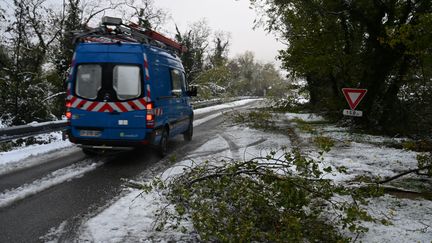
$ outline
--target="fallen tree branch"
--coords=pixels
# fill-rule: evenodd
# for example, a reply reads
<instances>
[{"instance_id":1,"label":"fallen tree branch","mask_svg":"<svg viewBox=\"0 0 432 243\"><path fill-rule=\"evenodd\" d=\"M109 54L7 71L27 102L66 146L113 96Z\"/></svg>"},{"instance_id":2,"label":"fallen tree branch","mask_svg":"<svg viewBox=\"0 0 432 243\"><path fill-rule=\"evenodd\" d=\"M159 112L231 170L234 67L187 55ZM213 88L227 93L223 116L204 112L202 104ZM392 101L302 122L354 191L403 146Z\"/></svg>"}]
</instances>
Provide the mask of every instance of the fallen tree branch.
<instances>
[{"instance_id":1,"label":"fallen tree branch","mask_svg":"<svg viewBox=\"0 0 432 243\"><path fill-rule=\"evenodd\" d=\"M421 174L420 172L424 170L430 170L432 169L432 165L428 165L428 166L421 167L416 169L412 169L396 175L388 178L384 180L378 182L378 184L384 184L397 179L401 177L405 176L409 174L415 173L417 174Z\"/></svg>"}]
</instances>

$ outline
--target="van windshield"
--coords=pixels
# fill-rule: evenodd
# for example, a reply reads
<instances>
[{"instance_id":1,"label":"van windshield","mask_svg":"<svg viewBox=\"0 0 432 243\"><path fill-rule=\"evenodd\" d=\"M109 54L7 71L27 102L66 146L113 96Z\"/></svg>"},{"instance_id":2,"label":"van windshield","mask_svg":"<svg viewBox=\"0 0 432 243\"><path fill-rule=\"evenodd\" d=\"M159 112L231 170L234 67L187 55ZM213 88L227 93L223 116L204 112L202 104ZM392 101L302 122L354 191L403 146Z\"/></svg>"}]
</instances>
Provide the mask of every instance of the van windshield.
<instances>
[{"instance_id":1,"label":"van windshield","mask_svg":"<svg viewBox=\"0 0 432 243\"><path fill-rule=\"evenodd\" d=\"M76 94L84 98L91 99L96 99L98 92L101 88L102 80L102 68L100 65L88 64L79 65L77 69L76 88Z\"/></svg>"},{"instance_id":2,"label":"van windshield","mask_svg":"<svg viewBox=\"0 0 432 243\"><path fill-rule=\"evenodd\" d=\"M117 98L120 100L125 100L139 97L141 93L140 70L140 68L136 66L116 65L113 70L113 87L117 94Z\"/></svg>"}]
</instances>

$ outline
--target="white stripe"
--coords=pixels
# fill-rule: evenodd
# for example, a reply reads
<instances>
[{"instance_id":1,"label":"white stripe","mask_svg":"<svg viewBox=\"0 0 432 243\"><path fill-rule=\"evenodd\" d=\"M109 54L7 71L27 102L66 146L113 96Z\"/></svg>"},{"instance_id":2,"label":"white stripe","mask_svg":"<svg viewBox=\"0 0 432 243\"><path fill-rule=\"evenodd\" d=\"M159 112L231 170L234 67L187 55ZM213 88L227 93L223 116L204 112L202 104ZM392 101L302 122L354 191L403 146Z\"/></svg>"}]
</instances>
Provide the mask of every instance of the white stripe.
<instances>
[{"instance_id":1,"label":"white stripe","mask_svg":"<svg viewBox=\"0 0 432 243\"><path fill-rule=\"evenodd\" d=\"M133 111L132 107L126 102L122 102L122 105L129 111Z\"/></svg>"},{"instance_id":2,"label":"white stripe","mask_svg":"<svg viewBox=\"0 0 432 243\"><path fill-rule=\"evenodd\" d=\"M149 76L149 72L148 68L145 68L145 72L146 78L147 78L151 77Z\"/></svg>"},{"instance_id":3,"label":"white stripe","mask_svg":"<svg viewBox=\"0 0 432 243\"><path fill-rule=\"evenodd\" d=\"M102 102L100 102L96 105L98 106L96 106L91 110L94 111L98 111L106 104Z\"/></svg>"},{"instance_id":4,"label":"white stripe","mask_svg":"<svg viewBox=\"0 0 432 243\"><path fill-rule=\"evenodd\" d=\"M133 102L139 109L140 107L140 111L141 110L145 109L145 106L141 104L142 103L137 100L134 100Z\"/></svg>"},{"instance_id":5,"label":"white stripe","mask_svg":"<svg viewBox=\"0 0 432 243\"><path fill-rule=\"evenodd\" d=\"M69 95L67 98L67 100L71 100L73 97L73 95Z\"/></svg>"},{"instance_id":6,"label":"white stripe","mask_svg":"<svg viewBox=\"0 0 432 243\"><path fill-rule=\"evenodd\" d=\"M90 107L94 102L92 102L88 101L83 105L82 109L87 110L89 106Z\"/></svg>"},{"instance_id":7,"label":"white stripe","mask_svg":"<svg viewBox=\"0 0 432 243\"><path fill-rule=\"evenodd\" d=\"M114 111L121 112L120 108L118 108L118 107L115 103L111 102L107 104L110 106L111 106L111 107Z\"/></svg>"},{"instance_id":8,"label":"white stripe","mask_svg":"<svg viewBox=\"0 0 432 243\"><path fill-rule=\"evenodd\" d=\"M151 100L150 98L146 96L145 98L144 96L144 99L147 103L152 101Z\"/></svg>"},{"instance_id":9,"label":"white stripe","mask_svg":"<svg viewBox=\"0 0 432 243\"><path fill-rule=\"evenodd\" d=\"M78 105L82 100L83 99L77 98L73 104L72 103L71 107L76 108Z\"/></svg>"},{"instance_id":10,"label":"white stripe","mask_svg":"<svg viewBox=\"0 0 432 243\"><path fill-rule=\"evenodd\" d=\"M109 104L115 111L120 112L124 112L114 103L109 103Z\"/></svg>"},{"instance_id":11,"label":"white stripe","mask_svg":"<svg viewBox=\"0 0 432 243\"><path fill-rule=\"evenodd\" d=\"M21 186L4 192L0 194L0 208L3 208L9 206L18 201L39 193L55 186L74 179L82 177L85 174L96 169L98 167L104 164L103 160L102 162L93 163L89 160L85 160L85 161L79 164L74 164L70 166L54 171L47 175L30 183Z\"/></svg>"}]
</instances>

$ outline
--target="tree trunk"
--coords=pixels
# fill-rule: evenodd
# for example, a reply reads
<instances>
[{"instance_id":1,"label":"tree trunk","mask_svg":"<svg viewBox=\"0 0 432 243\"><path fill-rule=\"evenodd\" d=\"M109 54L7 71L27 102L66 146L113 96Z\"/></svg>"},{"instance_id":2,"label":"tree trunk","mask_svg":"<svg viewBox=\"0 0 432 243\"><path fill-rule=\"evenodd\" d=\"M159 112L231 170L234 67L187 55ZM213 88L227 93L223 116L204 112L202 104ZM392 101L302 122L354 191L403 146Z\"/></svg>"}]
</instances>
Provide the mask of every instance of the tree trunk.
<instances>
[{"instance_id":1,"label":"tree trunk","mask_svg":"<svg viewBox=\"0 0 432 243\"><path fill-rule=\"evenodd\" d=\"M399 92L400 88L403 84L404 79L409 67L409 57L404 57L399 67L397 75L393 81L389 86L383 98L382 105L383 103L383 112L379 122L384 128L387 132L391 132L389 125L397 123L400 125L400 123L404 123L403 117L403 112L398 108L399 100L397 96Z\"/></svg>"},{"instance_id":2,"label":"tree trunk","mask_svg":"<svg viewBox=\"0 0 432 243\"><path fill-rule=\"evenodd\" d=\"M368 91L360 107L363 107L365 116L363 120L359 120L360 122L369 127L374 126L381 126L380 119L383 113L383 100L386 89L386 81L389 77L396 63L400 60L401 56L399 53L394 50L380 44L377 36L371 36L369 39L366 52L368 56L364 59L365 67L360 86L368 90Z\"/></svg>"}]
</instances>

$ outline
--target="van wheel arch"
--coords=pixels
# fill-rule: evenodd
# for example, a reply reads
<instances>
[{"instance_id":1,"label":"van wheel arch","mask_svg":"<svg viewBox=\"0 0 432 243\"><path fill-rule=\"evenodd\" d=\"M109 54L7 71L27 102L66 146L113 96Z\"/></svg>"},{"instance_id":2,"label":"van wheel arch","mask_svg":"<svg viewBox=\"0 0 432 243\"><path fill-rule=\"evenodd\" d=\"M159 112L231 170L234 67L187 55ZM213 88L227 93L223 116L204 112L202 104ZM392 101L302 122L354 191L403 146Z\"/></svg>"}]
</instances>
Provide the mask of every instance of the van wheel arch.
<instances>
[{"instance_id":1,"label":"van wheel arch","mask_svg":"<svg viewBox=\"0 0 432 243\"><path fill-rule=\"evenodd\" d=\"M191 119L189 123L188 128L183 134L183 136L184 140L189 142L190 141L192 140L193 134L193 120Z\"/></svg>"},{"instance_id":2,"label":"van wheel arch","mask_svg":"<svg viewBox=\"0 0 432 243\"><path fill-rule=\"evenodd\" d=\"M168 146L169 130L169 126L165 125L163 128L161 138L158 147L158 152L161 157L165 157L167 154L168 150Z\"/></svg>"}]
</instances>

